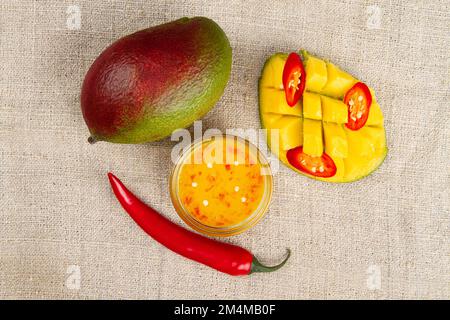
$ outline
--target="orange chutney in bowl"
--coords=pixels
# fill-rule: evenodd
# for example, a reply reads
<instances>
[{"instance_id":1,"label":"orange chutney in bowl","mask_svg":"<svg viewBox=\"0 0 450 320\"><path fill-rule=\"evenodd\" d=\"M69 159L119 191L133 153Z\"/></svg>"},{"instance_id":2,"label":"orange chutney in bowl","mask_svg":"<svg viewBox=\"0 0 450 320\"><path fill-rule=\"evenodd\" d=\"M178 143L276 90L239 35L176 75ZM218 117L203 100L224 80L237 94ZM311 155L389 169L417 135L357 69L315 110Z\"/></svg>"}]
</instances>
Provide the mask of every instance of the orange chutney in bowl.
<instances>
[{"instance_id":1,"label":"orange chutney in bowl","mask_svg":"<svg viewBox=\"0 0 450 320\"><path fill-rule=\"evenodd\" d=\"M171 193L175 208L182 219L189 225L198 231L209 235L226 236L239 233L251 227L262 218L269 205L272 189L272 179L269 164L257 148L244 139L233 136L215 136L210 139L200 141L191 145L178 160L171 177Z\"/></svg>"}]
</instances>

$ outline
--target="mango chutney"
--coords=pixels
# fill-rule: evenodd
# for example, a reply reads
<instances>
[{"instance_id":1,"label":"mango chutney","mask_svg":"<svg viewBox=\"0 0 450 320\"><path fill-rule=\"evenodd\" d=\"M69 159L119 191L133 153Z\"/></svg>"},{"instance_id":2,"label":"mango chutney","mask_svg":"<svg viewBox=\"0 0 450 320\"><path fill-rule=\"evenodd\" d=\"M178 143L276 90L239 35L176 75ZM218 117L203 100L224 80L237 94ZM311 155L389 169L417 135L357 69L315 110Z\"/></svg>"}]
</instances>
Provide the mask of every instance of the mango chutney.
<instances>
[{"instance_id":1,"label":"mango chutney","mask_svg":"<svg viewBox=\"0 0 450 320\"><path fill-rule=\"evenodd\" d=\"M182 219L194 229L205 234L219 236L228 236L242 232L257 223L263 216L269 206L272 190L272 176L268 162L259 150L248 141L238 137L228 135L226 136L215 136L208 139L193 143L179 158L171 176L171 195L175 208Z\"/></svg>"}]
</instances>

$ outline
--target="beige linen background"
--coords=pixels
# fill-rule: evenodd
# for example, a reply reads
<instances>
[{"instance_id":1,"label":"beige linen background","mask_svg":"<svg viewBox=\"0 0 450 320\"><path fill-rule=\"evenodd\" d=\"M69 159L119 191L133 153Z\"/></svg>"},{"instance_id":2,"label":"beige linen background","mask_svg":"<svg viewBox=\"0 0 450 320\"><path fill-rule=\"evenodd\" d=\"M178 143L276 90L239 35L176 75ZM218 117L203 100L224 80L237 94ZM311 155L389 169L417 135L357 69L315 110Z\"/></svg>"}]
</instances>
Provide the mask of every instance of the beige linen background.
<instances>
[{"instance_id":1,"label":"beige linen background","mask_svg":"<svg viewBox=\"0 0 450 320\"><path fill-rule=\"evenodd\" d=\"M2 0L0 4L0 142L0 298L185 298L208 299L212 298L283 299L306 298L450 298L450 243L449 239L450 193L450 1L367 1L345 0L319 1L84 1L24 1ZM204 119L203 128L258 128L257 80L265 59L275 52L305 48L336 63L374 87L383 109L390 151L385 162L375 174L356 183L339 185L316 182L282 167L275 177L275 191L270 211L263 221L249 231L227 240L248 248L267 263L275 263L289 246L294 254L285 268L276 273L233 278L187 260L165 249L144 234L124 212L110 191L106 174L111 169L136 193L175 222L182 224L171 204L168 193L171 147L175 144L169 140L141 145L87 144L88 133L79 108L80 88L84 75L97 55L111 42L134 31L185 16L203 15L215 19L227 33L233 49L233 71L223 98ZM77 5L81 11L81 28L75 31L67 27L67 7ZM79 269L81 277L79 289L73 279Z\"/></svg>"}]
</instances>

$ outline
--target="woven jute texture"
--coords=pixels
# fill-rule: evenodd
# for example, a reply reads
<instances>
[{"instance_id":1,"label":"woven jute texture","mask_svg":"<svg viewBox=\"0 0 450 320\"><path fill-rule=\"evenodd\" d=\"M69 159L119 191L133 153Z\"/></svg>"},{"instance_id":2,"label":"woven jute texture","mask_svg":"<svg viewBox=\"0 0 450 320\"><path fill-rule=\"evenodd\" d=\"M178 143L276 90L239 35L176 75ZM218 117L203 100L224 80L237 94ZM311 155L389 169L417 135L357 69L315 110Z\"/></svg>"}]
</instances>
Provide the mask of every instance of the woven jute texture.
<instances>
[{"instance_id":1,"label":"woven jute texture","mask_svg":"<svg viewBox=\"0 0 450 320\"><path fill-rule=\"evenodd\" d=\"M389 298L450 298L450 199L450 1L367 1L345 0L315 1L87 1L1 0L0 8L0 298L37 298L212 299ZM233 49L232 75L223 97L203 120L203 128L259 128L257 81L264 62L271 54L304 48L337 64L373 87L384 112L389 152L384 164L371 176L352 184L326 184L296 174L283 166L275 176L273 201L266 217L251 230L226 240L249 249L265 263L276 263L290 247L293 257L283 269L275 273L233 278L183 258L164 248L143 233L125 213L111 192L106 175L109 170L113 171L139 196L173 221L184 225L172 207L168 192L168 178L171 167L170 155L174 143L170 139L141 145L87 144L88 131L80 110L80 86L88 68L101 51L116 39L138 30L184 16L206 16L218 22L228 35ZM80 26L75 20L80 12Z\"/></svg>"}]
</instances>

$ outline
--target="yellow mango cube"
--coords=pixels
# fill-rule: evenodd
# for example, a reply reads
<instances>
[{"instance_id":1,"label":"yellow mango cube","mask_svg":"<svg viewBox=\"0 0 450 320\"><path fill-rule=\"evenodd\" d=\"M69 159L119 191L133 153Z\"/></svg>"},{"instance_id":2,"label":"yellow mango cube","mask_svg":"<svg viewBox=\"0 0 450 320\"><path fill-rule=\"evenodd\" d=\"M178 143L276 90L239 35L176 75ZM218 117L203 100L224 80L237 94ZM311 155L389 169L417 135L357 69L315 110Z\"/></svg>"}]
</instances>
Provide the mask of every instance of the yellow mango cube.
<instances>
[{"instance_id":1,"label":"yellow mango cube","mask_svg":"<svg viewBox=\"0 0 450 320\"><path fill-rule=\"evenodd\" d=\"M261 109L263 113L274 113L284 115L291 115L295 116L302 117L302 107L300 101L292 107L287 104L285 95L284 91L271 88L262 88L260 91L260 101Z\"/></svg>"},{"instance_id":2,"label":"yellow mango cube","mask_svg":"<svg viewBox=\"0 0 450 320\"><path fill-rule=\"evenodd\" d=\"M342 99L350 88L358 81L349 74L343 71L332 63L327 63L327 82L324 88L322 89L321 93L338 99Z\"/></svg>"},{"instance_id":3,"label":"yellow mango cube","mask_svg":"<svg viewBox=\"0 0 450 320\"><path fill-rule=\"evenodd\" d=\"M347 137L349 146L349 157L361 157L370 156L375 153L375 146L369 138L362 134L361 129L356 131L351 130L347 128L343 128L346 132Z\"/></svg>"},{"instance_id":4,"label":"yellow mango cube","mask_svg":"<svg viewBox=\"0 0 450 320\"><path fill-rule=\"evenodd\" d=\"M339 100L324 96L321 96L322 110L322 117L323 121L338 123L348 123L348 108L346 104Z\"/></svg>"},{"instance_id":5,"label":"yellow mango cube","mask_svg":"<svg viewBox=\"0 0 450 320\"><path fill-rule=\"evenodd\" d=\"M371 156L355 156L349 157L344 159L345 171L344 181L354 181L359 179L367 175L377 168L383 161L386 155L387 149L377 150L377 152Z\"/></svg>"},{"instance_id":6,"label":"yellow mango cube","mask_svg":"<svg viewBox=\"0 0 450 320\"><path fill-rule=\"evenodd\" d=\"M321 156L323 152L322 124L322 122L320 121L308 119L304 119L303 124L303 152L309 155L314 156Z\"/></svg>"},{"instance_id":7,"label":"yellow mango cube","mask_svg":"<svg viewBox=\"0 0 450 320\"><path fill-rule=\"evenodd\" d=\"M356 179L359 177L363 176L368 164L368 162L370 158L358 156L354 156L344 159L345 171L345 179L351 181Z\"/></svg>"},{"instance_id":8,"label":"yellow mango cube","mask_svg":"<svg viewBox=\"0 0 450 320\"><path fill-rule=\"evenodd\" d=\"M271 60L272 59L268 59L262 71L261 76L259 81L259 85L261 89L266 88L272 88L273 86L274 80L273 69L271 65L270 66Z\"/></svg>"},{"instance_id":9,"label":"yellow mango cube","mask_svg":"<svg viewBox=\"0 0 450 320\"><path fill-rule=\"evenodd\" d=\"M371 141L371 142L374 146L376 150L377 151L381 149L385 149L386 145L386 138L384 129L380 127L372 127L364 126L364 127L360 129L360 130L365 137Z\"/></svg>"},{"instance_id":10,"label":"yellow mango cube","mask_svg":"<svg viewBox=\"0 0 450 320\"><path fill-rule=\"evenodd\" d=\"M283 70L287 58L287 54L276 53L272 57L268 59L264 67L260 82L261 87L272 88L282 90L284 90L282 79Z\"/></svg>"},{"instance_id":11,"label":"yellow mango cube","mask_svg":"<svg viewBox=\"0 0 450 320\"><path fill-rule=\"evenodd\" d=\"M368 126L383 126L384 120L383 114L381 109L378 103L374 100L373 99L371 106L369 110L369 115L367 121L365 125Z\"/></svg>"},{"instance_id":12,"label":"yellow mango cube","mask_svg":"<svg viewBox=\"0 0 450 320\"><path fill-rule=\"evenodd\" d=\"M320 95L314 93L308 92L304 92L303 97L303 117L311 119L320 120L322 119L322 113L321 100Z\"/></svg>"},{"instance_id":13,"label":"yellow mango cube","mask_svg":"<svg viewBox=\"0 0 450 320\"><path fill-rule=\"evenodd\" d=\"M289 116L283 116L274 122L272 126L272 130L277 128L279 131L279 145L282 150L288 150L302 145L303 141L303 137L302 118L295 117Z\"/></svg>"},{"instance_id":14,"label":"yellow mango cube","mask_svg":"<svg viewBox=\"0 0 450 320\"><path fill-rule=\"evenodd\" d=\"M273 128L273 124L282 117L282 115L273 113L268 113L270 114L265 114L264 117L262 117L264 127L269 129L272 128Z\"/></svg>"},{"instance_id":15,"label":"yellow mango cube","mask_svg":"<svg viewBox=\"0 0 450 320\"><path fill-rule=\"evenodd\" d=\"M346 158L348 155L348 144L347 137L342 124L324 122L323 125L324 129L325 151L329 156L333 157Z\"/></svg>"},{"instance_id":16,"label":"yellow mango cube","mask_svg":"<svg viewBox=\"0 0 450 320\"><path fill-rule=\"evenodd\" d=\"M349 154L352 156L371 157L375 154L380 150L384 150L386 146L385 135L384 129L380 127L366 127L366 126L356 131L345 128L349 146Z\"/></svg>"},{"instance_id":17,"label":"yellow mango cube","mask_svg":"<svg viewBox=\"0 0 450 320\"><path fill-rule=\"evenodd\" d=\"M305 87L306 91L320 92L327 82L327 69L325 61L313 56L306 54L305 61L306 82Z\"/></svg>"}]
</instances>

